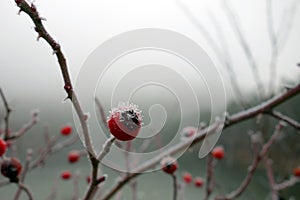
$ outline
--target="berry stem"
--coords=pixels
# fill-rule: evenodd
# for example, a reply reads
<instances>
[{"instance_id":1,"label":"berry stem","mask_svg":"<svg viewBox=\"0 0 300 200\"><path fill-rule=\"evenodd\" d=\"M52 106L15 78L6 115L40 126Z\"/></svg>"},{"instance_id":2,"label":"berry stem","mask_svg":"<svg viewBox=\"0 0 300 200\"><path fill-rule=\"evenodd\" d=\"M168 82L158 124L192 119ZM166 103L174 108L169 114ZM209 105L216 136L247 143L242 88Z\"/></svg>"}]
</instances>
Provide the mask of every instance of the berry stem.
<instances>
[{"instance_id":1,"label":"berry stem","mask_svg":"<svg viewBox=\"0 0 300 200\"><path fill-rule=\"evenodd\" d=\"M109 152L112 145L115 140L115 137L114 136L110 136L110 138L106 140L106 142L104 143L102 151L99 153L98 157L98 161L101 161Z\"/></svg>"},{"instance_id":2,"label":"berry stem","mask_svg":"<svg viewBox=\"0 0 300 200\"><path fill-rule=\"evenodd\" d=\"M216 162L215 161L213 158L212 154L210 152L207 157L207 161L206 182L206 194L204 200L208 200L214 188L214 171Z\"/></svg>"},{"instance_id":3,"label":"berry stem","mask_svg":"<svg viewBox=\"0 0 300 200\"><path fill-rule=\"evenodd\" d=\"M98 157L98 159L96 159L93 155L89 154L89 157L91 161L92 165L92 169L91 182L85 195L83 199L84 200L88 200L93 198L96 193L98 188L98 184L99 184L105 180L105 179L102 181L98 181L98 170L99 164L104 157L108 154L113 143L115 139L116 138L112 136L108 139L107 139L103 146L103 148Z\"/></svg>"},{"instance_id":4,"label":"berry stem","mask_svg":"<svg viewBox=\"0 0 300 200\"><path fill-rule=\"evenodd\" d=\"M20 180L19 183L24 183L27 173L29 169L30 164L32 159L32 149L28 149L27 152L26 163L25 161L24 169L20 176ZM21 190L21 187L19 187L15 195L14 200L18 200L20 196L22 188Z\"/></svg>"},{"instance_id":5,"label":"berry stem","mask_svg":"<svg viewBox=\"0 0 300 200\"><path fill-rule=\"evenodd\" d=\"M27 195L29 199L29 200L33 200L34 199L32 193L28 187L22 183L18 183L19 188L24 191Z\"/></svg>"},{"instance_id":6,"label":"berry stem","mask_svg":"<svg viewBox=\"0 0 300 200\"><path fill-rule=\"evenodd\" d=\"M174 172L172 175L171 173L173 180L173 200L177 200L178 189L177 178L176 174Z\"/></svg>"}]
</instances>

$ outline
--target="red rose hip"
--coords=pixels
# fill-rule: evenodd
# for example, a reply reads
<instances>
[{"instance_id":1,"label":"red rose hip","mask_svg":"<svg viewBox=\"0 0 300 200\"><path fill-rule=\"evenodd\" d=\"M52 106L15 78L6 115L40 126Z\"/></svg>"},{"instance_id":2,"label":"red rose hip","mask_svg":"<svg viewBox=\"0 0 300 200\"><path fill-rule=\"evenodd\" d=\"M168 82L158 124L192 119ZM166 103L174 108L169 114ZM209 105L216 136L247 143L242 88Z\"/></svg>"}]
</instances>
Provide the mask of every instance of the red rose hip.
<instances>
[{"instance_id":1,"label":"red rose hip","mask_svg":"<svg viewBox=\"0 0 300 200\"><path fill-rule=\"evenodd\" d=\"M222 146L218 146L214 148L211 153L212 153L212 156L217 159L220 160L224 158L225 154L224 148Z\"/></svg>"},{"instance_id":2,"label":"red rose hip","mask_svg":"<svg viewBox=\"0 0 300 200\"><path fill-rule=\"evenodd\" d=\"M167 157L163 159L162 159L161 163L161 167L163 171L169 174L172 174L177 170L178 166L178 165L175 159L171 157Z\"/></svg>"},{"instance_id":3,"label":"red rose hip","mask_svg":"<svg viewBox=\"0 0 300 200\"><path fill-rule=\"evenodd\" d=\"M0 156L1 156L5 153L7 148L7 144L4 140L0 138Z\"/></svg>"},{"instance_id":4,"label":"red rose hip","mask_svg":"<svg viewBox=\"0 0 300 200\"><path fill-rule=\"evenodd\" d=\"M71 178L72 176L71 172L67 171L63 171L61 174L61 178L64 180L67 180Z\"/></svg>"},{"instance_id":5,"label":"red rose hip","mask_svg":"<svg viewBox=\"0 0 300 200\"><path fill-rule=\"evenodd\" d=\"M203 185L203 179L200 177L196 177L194 180L194 185L197 187L202 187Z\"/></svg>"},{"instance_id":6,"label":"red rose hip","mask_svg":"<svg viewBox=\"0 0 300 200\"><path fill-rule=\"evenodd\" d=\"M68 155L68 160L70 163L74 163L78 161L79 161L80 157L80 152L76 150L72 150L74 151L70 151Z\"/></svg>"},{"instance_id":7,"label":"red rose hip","mask_svg":"<svg viewBox=\"0 0 300 200\"><path fill-rule=\"evenodd\" d=\"M67 125L61 128L61 134L65 136L70 135L72 132L72 127L68 125Z\"/></svg>"},{"instance_id":8,"label":"red rose hip","mask_svg":"<svg viewBox=\"0 0 300 200\"><path fill-rule=\"evenodd\" d=\"M192 182L192 175L190 173L186 172L183 174L183 181L188 184Z\"/></svg>"},{"instance_id":9,"label":"red rose hip","mask_svg":"<svg viewBox=\"0 0 300 200\"><path fill-rule=\"evenodd\" d=\"M12 158L8 158L2 161L1 166L1 174L5 177L9 178L11 182L18 182L18 177L20 174L22 170L22 166L20 161L17 158L13 157Z\"/></svg>"},{"instance_id":10,"label":"red rose hip","mask_svg":"<svg viewBox=\"0 0 300 200\"><path fill-rule=\"evenodd\" d=\"M293 172L294 176L299 177L300 177L300 167L295 167L297 168L294 168Z\"/></svg>"},{"instance_id":11,"label":"red rose hip","mask_svg":"<svg viewBox=\"0 0 300 200\"><path fill-rule=\"evenodd\" d=\"M112 109L112 110L109 117L107 121L107 123L109 130L113 136L117 139L121 141L126 141L133 140L138 134L139 133L142 126L142 121L141 112L136 105L132 104L121 104L116 108Z\"/></svg>"}]
</instances>

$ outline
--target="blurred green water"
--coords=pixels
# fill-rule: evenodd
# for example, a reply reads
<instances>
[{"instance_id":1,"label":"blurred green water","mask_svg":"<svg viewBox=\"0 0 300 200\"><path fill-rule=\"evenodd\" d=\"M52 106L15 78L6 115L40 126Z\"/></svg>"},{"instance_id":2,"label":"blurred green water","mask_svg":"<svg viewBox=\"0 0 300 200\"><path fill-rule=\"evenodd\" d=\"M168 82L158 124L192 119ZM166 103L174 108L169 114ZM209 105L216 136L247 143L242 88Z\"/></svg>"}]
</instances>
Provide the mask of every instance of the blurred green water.
<instances>
[{"instance_id":1,"label":"blurred green water","mask_svg":"<svg viewBox=\"0 0 300 200\"><path fill-rule=\"evenodd\" d=\"M250 163L252 158L252 154L247 130L251 129L258 130L262 128L260 124L256 124L256 120L250 120L246 122L228 129L222 134L219 143L225 146L226 152L226 158L217 164L216 171L216 187L215 192L223 194L231 191L239 186L247 171L247 167ZM79 188L80 196L82 196L87 185L85 179L89 171L88 161L83 157L79 163L71 165L67 162L66 156L69 150L76 149L82 149L82 145L78 142L77 144L64 150L58 154L50 157L45 167L37 169L27 175L26 183L32 190L36 199L45 199L51 192L53 186L57 186L57 199L62 200L71 199L73 192L73 180L67 181L63 181L58 178L61 171L67 169L73 172L80 171ZM69 106L63 106L62 110L42 108L40 116L41 122L18 141L18 157L24 161L27 148L32 148L35 152L44 145L44 124L49 126L50 134L54 135L59 133L59 129L63 124L72 122L72 114ZM281 181L285 178L288 178L291 173L293 166L299 165L299 154L300 150L298 132L291 128L288 128L281 140L272 147L270 155L275 162L274 169L275 173L280 175L278 179ZM139 199L146 200L161 199L163 200L172 198L172 179L167 175L161 172L153 172L141 175L138 179L138 191ZM254 199L269 199L269 186L263 166L259 166L251 184L239 199L243 200ZM197 154L200 146L198 145L179 159L179 169L177 173L180 177L183 172L188 171L194 176L198 176L205 177L205 159L198 159ZM13 113L11 123L15 131L30 119L29 111L23 108ZM185 194L186 200L202 199L205 192L203 188L196 188L192 185L188 185L185 189ZM284 105L280 108L283 112L287 112L296 119L300 119L298 103L298 98L294 98L289 104ZM16 190L16 186L5 186L0 188L1 195L0 199L7 200L12 199ZM109 176L108 180L105 184L103 190L108 189L114 182L120 173L116 172L104 167L103 171ZM298 183L292 189L281 192L283 196L288 197L293 195L296 199L300 199L300 188ZM263 124L269 123L268 129L266 129L266 137L271 134L276 120L265 120ZM131 199L131 190L127 184L122 191L123 199ZM28 199L23 194L21 199Z\"/></svg>"}]
</instances>

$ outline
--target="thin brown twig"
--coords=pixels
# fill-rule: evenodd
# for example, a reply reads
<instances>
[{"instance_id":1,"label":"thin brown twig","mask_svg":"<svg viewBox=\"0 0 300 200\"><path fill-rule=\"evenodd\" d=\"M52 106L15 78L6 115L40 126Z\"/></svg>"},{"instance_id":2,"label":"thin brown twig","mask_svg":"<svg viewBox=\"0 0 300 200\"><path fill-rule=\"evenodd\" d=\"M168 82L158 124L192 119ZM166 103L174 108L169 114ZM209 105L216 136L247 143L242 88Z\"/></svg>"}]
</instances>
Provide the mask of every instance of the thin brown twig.
<instances>
[{"instance_id":1,"label":"thin brown twig","mask_svg":"<svg viewBox=\"0 0 300 200\"><path fill-rule=\"evenodd\" d=\"M171 176L172 176L173 182L173 200L177 200L178 189L177 176L174 172Z\"/></svg>"},{"instance_id":2,"label":"thin brown twig","mask_svg":"<svg viewBox=\"0 0 300 200\"><path fill-rule=\"evenodd\" d=\"M259 100L262 100L264 97L264 87L255 58L245 37L245 35L242 31L242 29L238 19L233 9L229 4L228 0L223 0L223 4L229 21L231 24L235 32L240 43L245 54L252 71L253 76L255 80L255 83L257 88Z\"/></svg>"},{"instance_id":3,"label":"thin brown twig","mask_svg":"<svg viewBox=\"0 0 300 200\"><path fill-rule=\"evenodd\" d=\"M223 51L221 49L203 24L196 17L190 9L180 0L176 0L177 5L189 20L197 29L203 36L216 54L220 62L226 67L231 83L232 88L237 98L238 103L243 107L241 108L246 108L248 104L244 102L242 92L241 92L236 79L235 73L232 67L232 63L229 55L225 38L224 38L220 27L217 22L211 14L211 17L212 21L218 35L219 36Z\"/></svg>"},{"instance_id":4,"label":"thin brown twig","mask_svg":"<svg viewBox=\"0 0 300 200\"><path fill-rule=\"evenodd\" d=\"M58 152L63 149L70 146L78 141L79 138L78 135L74 135L72 138L65 140L55 145L54 144L56 140L57 142L58 137L55 137L50 141L47 144L45 148L42 152L39 157L34 160L31 164L29 168L29 170L33 170L35 168L39 166L45 162L46 158L53 154Z\"/></svg>"},{"instance_id":5,"label":"thin brown twig","mask_svg":"<svg viewBox=\"0 0 300 200\"><path fill-rule=\"evenodd\" d=\"M221 61L226 68L227 73L229 77L234 94L236 96L236 100L240 105L243 109L246 109L248 107L250 107L243 94L239 85L237 78L238 77L235 72L233 68L233 65L226 40L224 33L221 29L222 28L214 16L210 11L209 14L209 15L213 24L217 34L218 34L219 40L223 50L222 53L221 57Z\"/></svg>"},{"instance_id":6,"label":"thin brown twig","mask_svg":"<svg viewBox=\"0 0 300 200\"><path fill-rule=\"evenodd\" d=\"M58 178L56 178L52 187L51 192L46 199L47 200L55 200L57 196L58 181Z\"/></svg>"},{"instance_id":7,"label":"thin brown twig","mask_svg":"<svg viewBox=\"0 0 300 200\"><path fill-rule=\"evenodd\" d=\"M72 200L78 200L79 198L79 184L80 172L78 170L75 172L75 176L73 182L73 187L74 187L73 191Z\"/></svg>"},{"instance_id":8,"label":"thin brown twig","mask_svg":"<svg viewBox=\"0 0 300 200\"><path fill-rule=\"evenodd\" d=\"M285 122L294 128L298 130L300 130L300 123L293 119L275 110L272 110L272 111L265 113L270 115L277 119L281 120Z\"/></svg>"},{"instance_id":9,"label":"thin brown twig","mask_svg":"<svg viewBox=\"0 0 300 200\"><path fill-rule=\"evenodd\" d=\"M299 1L297 0L291 3L290 7L291 8L286 11L281 20L279 28L277 31L275 31L273 19L273 15L272 11L273 7L272 0L266 0L267 6L266 5L267 10L267 19L268 31L272 49L271 50L271 57L269 66L270 70L269 92L270 92L271 96L272 94L276 88L277 72L277 68L278 56L280 55L280 51L288 39L288 36L292 28L292 22L293 22L296 11Z\"/></svg>"},{"instance_id":10,"label":"thin brown twig","mask_svg":"<svg viewBox=\"0 0 300 200\"><path fill-rule=\"evenodd\" d=\"M272 160L266 157L264 158L264 162L268 178L271 191L271 196L272 200L278 200L278 193L276 189L274 187L276 183L275 180L272 168Z\"/></svg>"},{"instance_id":11,"label":"thin brown twig","mask_svg":"<svg viewBox=\"0 0 300 200\"><path fill-rule=\"evenodd\" d=\"M29 199L29 200L33 200L34 199L31 191L27 186L22 183L18 183L19 188L23 190L27 195Z\"/></svg>"},{"instance_id":12,"label":"thin brown twig","mask_svg":"<svg viewBox=\"0 0 300 200\"><path fill-rule=\"evenodd\" d=\"M32 157L32 149L28 149L27 152L26 160L23 171L20 177L20 183L24 183L26 177L30 164ZM15 195L14 200L18 200L21 194L21 190L22 191L20 187L19 187Z\"/></svg>"},{"instance_id":13,"label":"thin brown twig","mask_svg":"<svg viewBox=\"0 0 300 200\"><path fill-rule=\"evenodd\" d=\"M7 140L14 140L22 136L28 131L37 123L39 119L38 117L38 113L39 112L35 111L32 113L32 117L30 121L26 124L19 130L13 135L7 137Z\"/></svg>"},{"instance_id":14,"label":"thin brown twig","mask_svg":"<svg viewBox=\"0 0 300 200\"><path fill-rule=\"evenodd\" d=\"M266 8L268 31L271 44L271 58L269 66L270 70L269 89L270 94L272 95L276 87L275 82L276 84L277 72L277 59L279 54L278 49L278 42L276 34L274 29L273 14L272 10L273 8L272 0L267 0L266 3Z\"/></svg>"},{"instance_id":15,"label":"thin brown twig","mask_svg":"<svg viewBox=\"0 0 300 200\"><path fill-rule=\"evenodd\" d=\"M291 31L293 22L299 5L299 1L298 0L294 0L285 11L282 18L281 19L278 30L276 32L278 42L277 43L279 53L283 48L287 41L288 36Z\"/></svg>"},{"instance_id":16,"label":"thin brown twig","mask_svg":"<svg viewBox=\"0 0 300 200\"><path fill-rule=\"evenodd\" d=\"M204 200L208 200L214 188L214 173L215 163L211 153L209 154L208 154L207 158L206 181L206 193L204 199Z\"/></svg>"},{"instance_id":17,"label":"thin brown twig","mask_svg":"<svg viewBox=\"0 0 300 200\"><path fill-rule=\"evenodd\" d=\"M294 185L299 182L300 182L300 179L296 177L292 176L291 178L281 183L275 185L274 188L275 189L278 191L280 190L287 189L285 188L290 187Z\"/></svg>"},{"instance_id":18,"label":"thin brown twig","mask_svg":"<svg viewBox=\"0 0 300 200\"><path fill-rule=\"evenodd\" d=\"M5 131L4 140L8 140L7 139L9 136L9 131L10 133L9 126L9 119L11 111L12 111L10 107L4 94L4 93L0 87L0 95L4 104L5 110L6 110L6 114L4 118L5 124Z\"/></svg>"},{"instance_id":19,"label":"thin brown twig","mask_svg":"<svg viewBox=\"0 0 300 200\"><path fill-rule=\"evenodd\" d=\"M115 137L111 136L104 144L102 150L97 157L98 158L93 158L89 153L90 158L92 162L92 167L91 182L85 194L83 199L86 200L92 199L95 194L96 194L98 187L99 184L105 180L105 178L103 181L99 181L98 176L98 168L99 164L102 160L109 152L112 145L115 139Z\"/></svg>"}]
</instances>

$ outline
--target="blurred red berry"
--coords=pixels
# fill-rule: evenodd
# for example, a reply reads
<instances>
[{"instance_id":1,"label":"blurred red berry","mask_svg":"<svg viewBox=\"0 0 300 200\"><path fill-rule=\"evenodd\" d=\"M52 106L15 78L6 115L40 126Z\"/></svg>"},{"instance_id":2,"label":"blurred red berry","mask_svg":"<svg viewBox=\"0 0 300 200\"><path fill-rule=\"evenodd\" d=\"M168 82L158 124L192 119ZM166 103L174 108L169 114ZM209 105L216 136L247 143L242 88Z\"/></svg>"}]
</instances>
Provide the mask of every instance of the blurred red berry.
<instances>
[{"instance_id":1,"label":"blurred red berry","mask_svg":"<svg viewBox=\"0 0 300 200\"><path fill-rule=\"evenodd\" d=\"M67 180L71 178L72 176L71 172L67 171L63 171L61 174L61 178L64 180Z\"/></svg>"},{"instance_id":2,"label":"blurred red berry","mask_svg":"<svg viewBox=\"0 0 300 200\"><path fill-rule=\"evenodd\" d=\"M293 172L294 174L294 176L300 177L300 167L295 167L297 168L294 168Z\"/></svg>"},{"instance_id":3,"label":"blurred red berry","mask_svg":"<svg viewBox=\"0 0 300 200\"><path fill-rule=\"evenodd\" d=\"M225 154L224 148L222 146L219 146L215 147L212 151L212 153L211 151L213 157L220 160L224 158Z\"/></svg>"},{"instance_id":4,"label":"blurred red berry","mask_svg":"<svg viewBox=\"0 0 300 200\"><path fill-rule=\"evenodd\" d=\"M89 184L91 182L91 178L92 177L88 176L86 178L87 183Z\"/></svg>"},{"instance_id":5,"label":"blurred red berry","mask_svg":"<svg viewBox=\"0 0 300 200\"><path fill-rule=\"evenodd\" d=\"M194 136L196 134L197 130L195 127L189 127L191 126L183 128L183 130L181 132L182 137L185 138L190 138Z\"/></svg>"},{"instance_id":6,"label":"blurred red berry","mask_svg":"<svg viewBox=\"0 0 300 200\"><path fill-rule=\"evenodd\" d=\"M11 182L18 182L18 177L22 170L22 166L20 161L17 158L13 157L11 158L6 158L6 159L2 161L1 166L1 174L6 177L10 179Z\"/></svg>"},{"instance_id":7,"label":"blurred red berry","mask_svg":"<svg viewBox=\"0 0 300 200\"><path fill-rule=\"evenodd\" d=\"M167 157L163 159L162 159L161 163L161 167L163 171L169 174L172 174L177 170L178 166L178 165L175 159L171 157Z\"/></svg>"},{"instance_id":8,"label":"blurred red berry","mask_svg":"<svg viewBox=\"0 0 300 200\"><path fill-rule=\"evenodd\" d=\"M203 179L200 177L196 177L194 180L194 185L197 187L202 187L203 185Z\"/></svg>"},{"instance_id":9,"label":"blurred red berry","mask_svg":"<svg viewBox=\"0 0 300 200\"><path fill-rule=\"evenodd\" d=\"M116 108L112 109L108 121L107 120L108 127L112 135L117 139L121 141L128 141L133 139L137 136L140 131L142 125L142 121L141 112L136 105L132 104L121 104L123 105L120 105Z\"/></svg>"},{"instance_id":10,"label":"blurred red berry","mask_svg":"<svg viewBox=\"0 0 300 200\"><path fill-rule=\"evenodd\" d=\"M72 132L72 127L68 125L67 125L61 128L61 134L65 136L70 135Z\"/></svg>"},{"instance_id":11,"label":"blurred red berry","mask_svg":"<svg viewBox=\"0 0 300 200\"><path fill-rule=\"evenodd\" d=\"M192 175L190 173L186 172L183 174L183 181L188 184L192 182Z\"/></svg>"},{"instance_id":12,"label":"blurred red berry","mask_svg":"<svg viewBox=\"0 0 300 200\"><path fill-rule=\"evenodd\" d=\"M4 140L0 138L0 156L1 156L5 153L7 148L7 144Z\"/></svg>"},{"instance_id":13,"label":"blurred red berry","mask_svg":"<svg viewBox=\"0 0 300 200\"><path fill-rule=\"evenodd\" d=\"M78 161L80 158L80 152L76 150L72 150L74 151L70 151L68 155L68 160L70 163L74 163Z\"/></svg>"}]
</instances>

